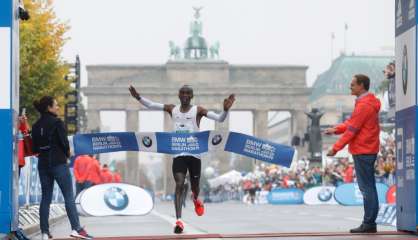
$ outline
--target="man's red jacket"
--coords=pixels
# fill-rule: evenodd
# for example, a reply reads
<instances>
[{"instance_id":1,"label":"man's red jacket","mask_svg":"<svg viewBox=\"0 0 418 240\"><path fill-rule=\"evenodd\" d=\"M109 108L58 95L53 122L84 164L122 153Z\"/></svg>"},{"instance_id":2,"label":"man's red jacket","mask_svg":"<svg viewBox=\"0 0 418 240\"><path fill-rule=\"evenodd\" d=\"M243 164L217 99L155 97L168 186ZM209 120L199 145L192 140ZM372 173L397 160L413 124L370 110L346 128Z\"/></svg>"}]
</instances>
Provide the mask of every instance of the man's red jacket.
<instances>
[{"instance_id":1,"label":"man's red jacket","mask_svg":"<svg viewBox=\"0 0 418 240\"><path fill-rule=\"evenodd\" d=\"M370 93L366 93L356 99L354 111L349 119L343 123L336 126L336 134L343 134L338 141L334 144L333 149L336 152L344 148L346 144L349 144L349 152L354 155L363 154L377 154L379 151L379 144L380 146L379 137L380 132L379 119L379 112L381 104L374 94Z\"/></svg>"}]
</instances>

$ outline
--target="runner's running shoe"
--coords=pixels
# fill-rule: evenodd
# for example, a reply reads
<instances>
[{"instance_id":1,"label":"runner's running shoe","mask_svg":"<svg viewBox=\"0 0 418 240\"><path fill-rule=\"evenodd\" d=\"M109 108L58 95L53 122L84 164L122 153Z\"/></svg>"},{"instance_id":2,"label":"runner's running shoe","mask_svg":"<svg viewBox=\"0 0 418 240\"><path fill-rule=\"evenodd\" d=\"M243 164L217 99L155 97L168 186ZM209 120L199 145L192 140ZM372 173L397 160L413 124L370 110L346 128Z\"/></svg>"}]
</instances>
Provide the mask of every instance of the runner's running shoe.
<instances>
[{"instance_id":1,"label":"runner's running shoe","mask_svg":"<svg viewBox=\"0 0 418 240\"><path fill-rule=\"evenodd\" d=\"M183 232L184 228L184 227L183 223L179 220L177 220L174 228L174 233L179 234Z\"/></svg>"}]
</instances>

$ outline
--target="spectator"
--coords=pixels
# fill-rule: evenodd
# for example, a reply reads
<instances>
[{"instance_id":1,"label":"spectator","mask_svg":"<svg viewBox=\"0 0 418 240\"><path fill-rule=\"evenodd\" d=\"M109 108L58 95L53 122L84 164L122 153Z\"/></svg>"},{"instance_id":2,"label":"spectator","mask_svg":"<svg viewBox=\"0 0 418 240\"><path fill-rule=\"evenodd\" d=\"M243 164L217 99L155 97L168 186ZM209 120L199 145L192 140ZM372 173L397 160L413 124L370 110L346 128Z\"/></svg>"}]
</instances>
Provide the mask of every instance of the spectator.
<instances>
[{"instance_id":1,"label":"spectator","mask_svg":"<svg viewBox=\"0 0 418 240\"><path fill-rule=\"evenodd\" d=\"M351 83L351 94L357 97L355 104L354 110L349 119L343 123L332 128L328 128L325 132L327 134L342 134L342 136L327 153L328 156L333 156L348 144L349 146L349 152L353 155L359 187L364 197L364 216L362 224L357 228L349 230L352 233L376 233L376 219L378 211L378 197L375 182L374 167L379 149L379 135L380 131L379 122L380 101L370 92L369 94L370 80L366 75L358 74L353 76Z\"/></svg>"},{"instance_id":2,"label":"spectator","mask_svg":"<svg viewBox=\"0 0 418 240\"><path fill-rule=\"evenodd\" d=\"M343 172L344 183L352 183L354 178L354 168L352 164L347 162Z\"/></svg>"},{"instance_id":3,"label":"spectator","mask_svg":"<svg viewBox=\"0 0 418 240\"><path fill-rule=\"evenodd\" d=\"M100 173L101 179L103 184L104 183L109 183L113 182L113 176L110 170L109 169L107 164L103 164L103 166Z\"/></svg>"},{"instance_id":4,"label":"spectator","mask_svg":"<svg viewBox=\"0 0 418 240\"><path fill-rule=\"evenodd\" d=\"M67 160L70 155L70 151L68 139L64 124L58 117L59 108L56 100L52 97L48 96L44 96L38 101L34 101L34 106L41 115L41 116L32 127L33 148L33 152L39 154L38 169L41 184L42 196L39 210L40 220L40 226L43 240L51 239L52 237L49 231L49 225L48 221L50 206L52 200L53 186L55 180L57 182L64 197L66 212L71 224L72 231L70 236L77 238L90 239L92 238L80 225L79 219L74 200L74 196L72 182Z\"/></svg>"},{"instance_id":5,"label":"spectator","mask_svg":"<svg viewBox=\"0 0 418 240\"><path fill-rule=\"evenodd\" d=\"M392 62L390 63L389 63L383 71L384 75L386 79L394 78L395 74L395 64L396 63Z\"/></svg>"},{"instance_id":6,"label":"spectator","mask_svg":"<svg viewBox=\"0 0 418 240\"><path fill-rule=\"evenodd\" d=\"M88 174L87 169L92 159L90 156L86 155L79 155L74 161L74 165L73 167L74 175L76 182L76 195L77 195L86 188L87 188L86 184L87 172Z\"/></svg>"},{"instance_id":7,"label":"spectator","mask_svg":"<svg viewBox=\"0 0 418 240\"><path fill-rule=\"evenodd\" d=\"M92 160L89 163L87 167L87 172L85 184L87 189L88 188L92 186L97 185L102 183L101 175L100 164L98 160L92 156L90 156Z\"/></svg>"},{"instance_id":8,"label":"spectator","mask_svg":"<svg viewBox=\"0 0 418 240\"><path fill-rule=\"evenodd\" d=\"M113 174L113 182L118 183L122 182L121 181L121 177L120 174L118 170L115 170Z\"/></svg>"},{"instance_id":9,"label":"spectator","mask_svg":"<svg viewBox=\"0 0 418 240\"><path fill-rule=\"evenodd\" d=\"M248 188L250 201L251 204L255 204L255 200L256 192L258 188L258 182L252 181L251 180L251 184L249 190Z\"/></svg>"}]
</instances>

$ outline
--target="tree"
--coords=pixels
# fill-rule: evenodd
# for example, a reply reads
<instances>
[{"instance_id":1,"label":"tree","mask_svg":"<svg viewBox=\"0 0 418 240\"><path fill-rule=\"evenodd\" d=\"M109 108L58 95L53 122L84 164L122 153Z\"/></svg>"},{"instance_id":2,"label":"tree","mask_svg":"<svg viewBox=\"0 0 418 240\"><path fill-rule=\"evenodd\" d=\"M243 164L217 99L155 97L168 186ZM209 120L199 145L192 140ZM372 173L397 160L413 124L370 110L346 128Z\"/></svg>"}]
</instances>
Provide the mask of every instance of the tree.
<instances>
[{"instance_id":1,"label":"tree","mask_svg":"<svg viewBox=\"0 0 418 240\"><path fill-rule=\"evenodd\" d=\"M70 84L63 78L68 72L68 65L62 60L60 55L63 47L67 39L63 36L69 29L68 24L57 19L52 7L52 0L40 1L24 0L25 7L29 12L31 17L29 21L20 21L20 104L21 108L26 108L28 118L31 123L35 120L37 116L36 111L32 104L34 100L38 99L42 96L49 95L56 97L61 109L60 115L64 113L65 95L70 89Z\"/></svg>"}]
</instances>

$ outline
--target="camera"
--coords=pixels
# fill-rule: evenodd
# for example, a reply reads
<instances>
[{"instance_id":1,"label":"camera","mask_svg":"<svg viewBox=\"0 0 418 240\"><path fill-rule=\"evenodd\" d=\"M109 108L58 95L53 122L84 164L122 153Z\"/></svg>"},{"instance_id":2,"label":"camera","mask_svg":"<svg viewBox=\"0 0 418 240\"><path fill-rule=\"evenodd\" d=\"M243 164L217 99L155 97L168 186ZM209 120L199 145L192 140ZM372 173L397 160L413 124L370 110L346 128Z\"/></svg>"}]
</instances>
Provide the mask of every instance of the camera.
<instances>
[{"instance_id":1,"label":"camera","mask_svg":"<svg viewBox=\"0 0 418 240\"><path fill-rule=\"evenodd\" d=\"M23 2L22 4L21 0L18 8L18 15L20 20L24 20L25 21L30 19L30 17L29 13L24 7Z\"/></svg>"}]
</instances>

